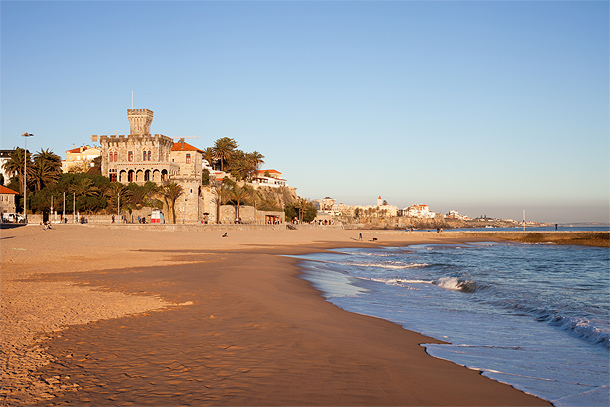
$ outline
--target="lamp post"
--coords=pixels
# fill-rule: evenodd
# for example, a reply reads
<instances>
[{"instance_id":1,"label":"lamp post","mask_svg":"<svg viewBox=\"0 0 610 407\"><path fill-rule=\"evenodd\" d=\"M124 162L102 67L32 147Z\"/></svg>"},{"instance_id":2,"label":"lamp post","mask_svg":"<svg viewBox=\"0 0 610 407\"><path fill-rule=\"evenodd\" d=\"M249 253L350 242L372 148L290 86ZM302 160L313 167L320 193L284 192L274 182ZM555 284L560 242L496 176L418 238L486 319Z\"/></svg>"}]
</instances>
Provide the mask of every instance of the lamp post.
<instances>
[{"instance_id":1,"label":"lamp post","mask_svg":"<svg viewBox=\"0 0 610 407\"><path fill-rule=\"evenodd\" d=\"M26 132L22 134L25 140L24 161L24 215L25 221L27 224L27 137L31 137L35 135Z\"/></svg>"}]
</instances>

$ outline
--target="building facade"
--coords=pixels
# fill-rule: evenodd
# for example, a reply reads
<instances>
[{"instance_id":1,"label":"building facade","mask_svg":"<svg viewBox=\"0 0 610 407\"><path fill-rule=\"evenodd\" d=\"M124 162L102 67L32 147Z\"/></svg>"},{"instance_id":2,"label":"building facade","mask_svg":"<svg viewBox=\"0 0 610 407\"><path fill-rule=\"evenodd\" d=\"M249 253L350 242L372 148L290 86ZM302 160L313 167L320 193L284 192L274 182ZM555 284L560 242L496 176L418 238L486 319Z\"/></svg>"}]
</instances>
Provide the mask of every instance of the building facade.
<instances>
[{"instance_id":1,"label":"building facade","mask_svg":"<svg viewBox=\"0 0 610 407\"><path fill-rule=\"evenodd\" d=\"M8 183L10 179L14 174L9 173L4 170L4 163L11 159L9 158L14 151L15 150L0 150L0 172L2 175L4 179L4 183Z\"/></svg>"},{"instance_id":2,"label":"building facade","mask_svg":"<svg viewBox=\"0 0 610 407\"><path fill-rule=\"evenodd\" d=\"M16 213L16 205L15 198L18 193L10 189L0 185L0 213Z\"/></svg>"},{"instance_id":3,"label":"building facade","mask_svg":"<svg viewBox=\"0 0 610 407\"><path fill-rule=\"evenodd\" d=\"M270 169L266 170L258 170L254 172L252 183L264 186L274 187L278 187L287 186L287 181L282 178L282 173L274 169Z\"/></svg>"},{"instance_id":4,"label":"building facade","mask_svg":"<svg viewBox=\"0 0 610 407\"><path fill-rule=\"evenodd\" d=\"M142 185L149 181L159 184L166 182L175 182L182 187L183 193L175 203L177 222L192 223L201 219L201 205L200 191L202 176L202 151L181 140L175 144L172 138L159 134L150 135L150 129L153 117L153 111L146 109L127 109L130 131L129 136L121 135L103 135L98 138L101 148L101 171L103 175L114 181L126 184L131 182ZM98 136L93 134L92 140L97 142Z\"/></svg>"},{"instance_id":5,"label":"building facade","mask_svg":"<svg viewBox=\"0 0 610 407\"><path fill-rule=\"evenodd\" d=\"M202 174L203 152L190 144L184 142L184 139L180 139L180 141L174 144L170 152L170 157L172 164L177 164L179 168L178 173L171 176L171 181L175 182L182 186L183 190L183 194L179 197L176 203L176 212L177 222L181 219L185 222L191 221L194 215L199 220L203 219L204 207L203 197L201 193L202 179Z\"/></svg>"},{"instance_id":6,"label":"building facade","mask_svg":"<svg viewBox=\"0 0 610 407\"><path fill-rule=\"evenodd\" d=\"M119 135L103 135L99 137L101 148L101 173L112 181L123 183L132 183L143 184L149 181L157 183L168 181L171 177L179 174L180 168L178 164L171 161L171 151L174 146L173 139L160 134L150 135L150 126L152 122L153 112L148 109L128 109L128 119L130 123L130 132L129 136ZM93 135L92 140L97 141L97 135Z\"/></svg>"},{"instance_id":7,"label":"building facade","mask_svg":"<svg viewBox=\"0 0 610 407\"><path fill-rule=\"evenodd\" d=\"M75 147L74 144L72 149L66 151L66 160L62 160L62 170L65 174L74 169L85 172L94 165L93 160L101 155L101 150L99 147L84 145L80 147Z\"/></svg>"}]
</instances>

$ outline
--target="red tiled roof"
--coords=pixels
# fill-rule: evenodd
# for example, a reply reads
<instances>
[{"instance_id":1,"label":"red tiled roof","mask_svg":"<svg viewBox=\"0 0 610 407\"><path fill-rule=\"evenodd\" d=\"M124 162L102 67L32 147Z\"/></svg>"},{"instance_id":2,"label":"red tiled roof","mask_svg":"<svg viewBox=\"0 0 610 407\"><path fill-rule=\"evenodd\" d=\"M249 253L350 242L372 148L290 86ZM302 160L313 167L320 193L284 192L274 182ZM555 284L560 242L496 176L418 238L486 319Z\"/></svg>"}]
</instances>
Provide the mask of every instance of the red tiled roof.
<instances>
[{"instance_id":1,"label":"red tiled roof","mask_svg":"<svg viewBox=\"0 0 610 407\"><path fill-rule=\"evenodd\" d=\"M256 173L259 174L257 173L263 174L267 172L272 173L280 174L282 173L278 171L273 169L269 169L271 170L257 170Z\"/></svg>"},{"instance_id":2,"label":"red tiled roof","mask_svg":"<svg viewBox=\"0 0 610 407\"><path fill-rule=\"evenodd\" d=\"M81 147L83 152L90 149L95 148L95 147L94 147L83 146L79 147L65 151L68 153L80 153L81 151Z\"/></svg>"},{"instance_id":3,"label":"red tiled roof","mask_svg":"<svg viewBox=\"0 0 610 407\"><path fill-rule=\"evenodd\" d=\"M182 143L180 142L175 142L171 150L172 151L197 151L201 153L203 153L203 151L185 142L184 144L184 148L182 148Z\"/></svg>"},{"instance_id":4,"label":"red tiled roof","mask_svg":"<svg viewBox=\"0 0 610 407\"><path fill-rule=\"evenodd\" d=\"M0 186L0 194L17 194L19 193L8 188L1 185Z\"/></svg>"}]
</instances>

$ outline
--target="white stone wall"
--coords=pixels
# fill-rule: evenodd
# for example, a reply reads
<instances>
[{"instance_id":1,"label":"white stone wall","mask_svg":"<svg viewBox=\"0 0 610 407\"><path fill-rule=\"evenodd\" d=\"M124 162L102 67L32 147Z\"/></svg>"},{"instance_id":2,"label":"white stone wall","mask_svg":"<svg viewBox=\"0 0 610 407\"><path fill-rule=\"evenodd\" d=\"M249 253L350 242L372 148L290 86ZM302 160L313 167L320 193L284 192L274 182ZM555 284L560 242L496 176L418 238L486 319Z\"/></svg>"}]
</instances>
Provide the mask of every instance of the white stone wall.
<instances>
[{"instance_id":1,"label":"white stone wall","mask_svg":"<svg viewBox=\"0 0 610 407\"><path fill-rule=\"evenodd\" d=\"M0 194L0 212L5 213L16 213L15 196L17 195L13 194Z\"/></svg>"}]
</instances>

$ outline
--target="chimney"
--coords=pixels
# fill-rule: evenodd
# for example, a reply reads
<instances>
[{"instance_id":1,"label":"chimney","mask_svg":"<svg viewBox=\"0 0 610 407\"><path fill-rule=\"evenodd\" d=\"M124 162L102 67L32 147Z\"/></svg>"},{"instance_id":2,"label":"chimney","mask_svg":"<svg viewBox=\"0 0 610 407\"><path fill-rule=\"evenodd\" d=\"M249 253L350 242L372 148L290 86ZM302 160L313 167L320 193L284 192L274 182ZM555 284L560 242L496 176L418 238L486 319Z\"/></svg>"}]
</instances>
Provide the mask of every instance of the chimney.
<instances>
[{"instance_id":1,"label":"chimney","mask_svg":"<svg viewBox=\"0 0 610 407\"><path fill-rule=\"evenodd\" d=\"M181 150L184 150L185 146L185 139L183 138L180 139L181 146Z\"/></svg>"}]
</instances>

